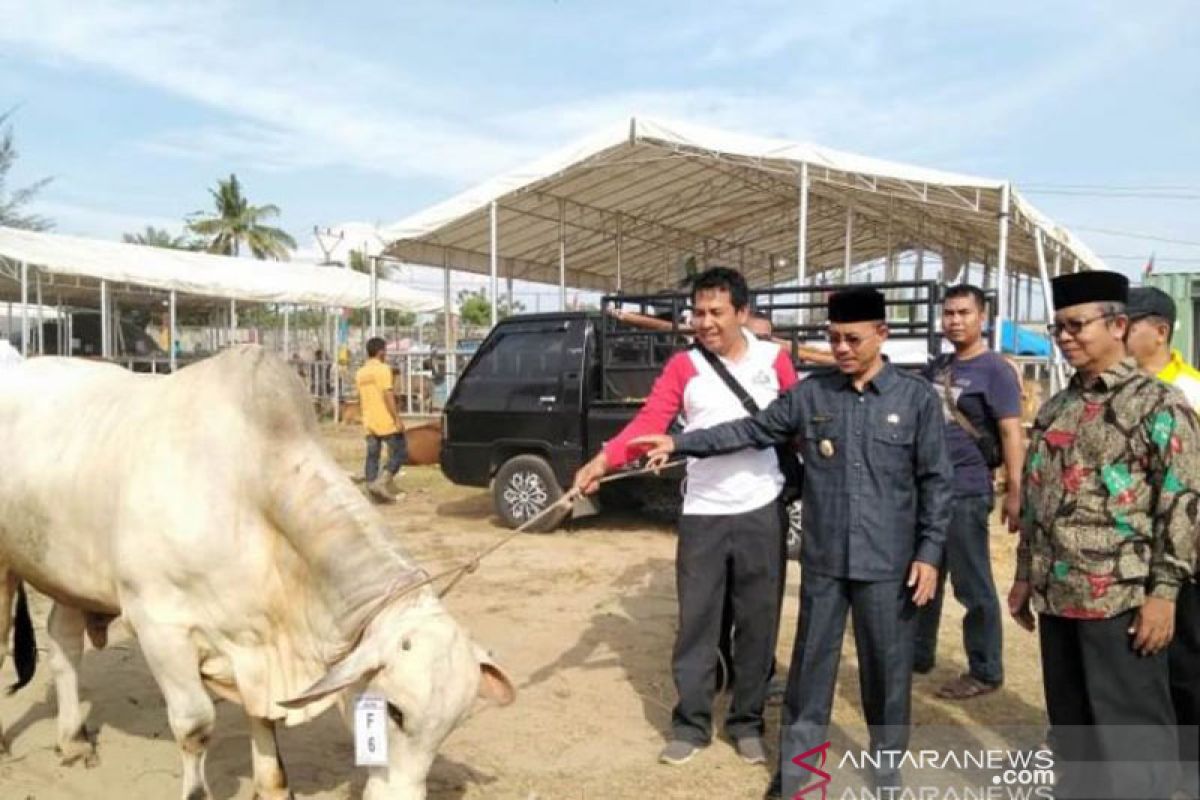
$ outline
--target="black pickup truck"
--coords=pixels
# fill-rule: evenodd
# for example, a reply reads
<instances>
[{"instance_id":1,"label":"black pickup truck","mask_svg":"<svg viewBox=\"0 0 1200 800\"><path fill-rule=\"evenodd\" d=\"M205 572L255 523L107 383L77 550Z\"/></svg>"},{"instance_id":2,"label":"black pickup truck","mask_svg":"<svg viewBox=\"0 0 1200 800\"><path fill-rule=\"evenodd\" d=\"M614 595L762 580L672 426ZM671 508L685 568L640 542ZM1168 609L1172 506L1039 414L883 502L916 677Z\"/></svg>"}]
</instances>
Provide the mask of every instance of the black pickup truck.
<instances>
[{"instance_id":1,"label":"black pickup truck","mask_svg":"<svg viewBox=\"0 0 1200 800\"><path fill-rule=\"evenodd\" d=\"M491 488L496 511L507 525L515 528L561 497L577 469L638 412L664 362L676 351L690 342L676 326L662 331L640 329L619 322L606 311L614 305L678 324L689 298L683 294L639 296L619 295L603 297L601 311L534 314L508 317L493 328L463 372L446 403L443 420L442 471L453 483ZM753 307L773 318L776 337L790 341L795 355L797 342L823 336L825 294L840 287L823 285L798 292L794 289L762 289L752 292ZM874 285L909 296L889 301L892 339L908 340L924 363L940 344L935 322L938 286L934 281ZM601 504L617 501L668 514L679 512L681 469L657 478L634 478L602 487ZM539 519L537 531L553 531L570 512Z\"/></svg>"}]
</instances>

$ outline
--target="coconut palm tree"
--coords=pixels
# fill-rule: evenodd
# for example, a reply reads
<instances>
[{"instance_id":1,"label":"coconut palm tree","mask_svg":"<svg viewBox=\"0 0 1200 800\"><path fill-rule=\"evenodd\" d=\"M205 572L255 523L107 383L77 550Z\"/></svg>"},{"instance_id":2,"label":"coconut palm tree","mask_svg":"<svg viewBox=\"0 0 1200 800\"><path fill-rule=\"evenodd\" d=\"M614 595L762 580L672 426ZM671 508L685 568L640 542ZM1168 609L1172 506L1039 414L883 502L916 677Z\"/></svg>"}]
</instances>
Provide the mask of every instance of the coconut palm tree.
<instances>
[{"instance_id":1,"label":"coconut palm tree","mask_svg":"<svg viewBox=\"0 0 1200 800\"><path fill-rule=\"evenodd\" d=\"M47 177L21 189L9 191L7 187L7 175L18 155L15 145L13 130L9 121L12 110L0 114L0 226L4 226L32 230L46 230L52 227L52 221L39 215L23 213L23 207L51 180Z\"/></svg>"},{"instance_id":2,"label":"coconut palm tree","mask_svg":"<svg viewBox=\"0 0 1200 800\"><path fill-rule=\"evenodd\" d=\"M218 180L217 188L209 190L214 200L216 213L195 212L188 219L188 230L204 238L206 251L235 256L241 253L244 244L257 259L288 260L290 249L297 247L294 239L280 228L263 224L264 220L276 217L281 213L275 204L256 206L250 205L242 193L241 186L235 174L231 174L228 180Z\"/></svg>"},{"instance_id":3,"label":"coconut palm tree","mask_svg":"<svg viewBox=\"0 0 1200 800\"><path fill-rule=\"evenodd\" d=\"M181 235L177 236L165 229L161 229L147 225L143 232L122 234L122 241L128 243L173 249L186 250L200 249L203 244Z\"/></svg>"}]
</instances>

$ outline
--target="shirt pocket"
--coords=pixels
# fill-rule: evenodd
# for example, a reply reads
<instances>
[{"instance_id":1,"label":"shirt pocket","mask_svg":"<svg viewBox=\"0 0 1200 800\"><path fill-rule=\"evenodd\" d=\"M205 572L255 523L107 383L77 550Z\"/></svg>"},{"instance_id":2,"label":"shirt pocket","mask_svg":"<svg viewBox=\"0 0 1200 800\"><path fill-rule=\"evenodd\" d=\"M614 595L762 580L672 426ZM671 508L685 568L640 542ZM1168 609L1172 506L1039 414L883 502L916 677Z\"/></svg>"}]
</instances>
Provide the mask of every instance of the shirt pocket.
<instances>
[{"instance_id":1,"label":"shirt pocket","mask_svg":"<svg viewBox=\"0 0 1200 800\"><path fill-rule=\"evenodd\" d=\"M806 469L826 469L842 463L844 443L841 438L839 427L835 419L826 418L819 421L809 421L804 424L801 452Z\"/></svg>"},{"instance_id":2,"label":"shirt pocket","mask_svg":"<svg viewBox=\"0 0 1200 800\"><path fill-rule=\"evenodd\" d=\"M875 427L871 434L871 455L874 462L873 466L881 472L892 475L911 473L913 469L913 450L916 432L915 425L907 424L884 423Z\"/></svg>"}]
</instances>

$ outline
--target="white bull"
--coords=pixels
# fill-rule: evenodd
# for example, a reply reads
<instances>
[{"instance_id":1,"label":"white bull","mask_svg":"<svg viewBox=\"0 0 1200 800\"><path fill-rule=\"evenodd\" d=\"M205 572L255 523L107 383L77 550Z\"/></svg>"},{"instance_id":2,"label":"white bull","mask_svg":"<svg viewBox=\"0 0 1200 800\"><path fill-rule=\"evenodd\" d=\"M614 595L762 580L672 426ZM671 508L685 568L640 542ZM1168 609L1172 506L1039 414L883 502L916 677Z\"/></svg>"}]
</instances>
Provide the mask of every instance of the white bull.
<instances>
[{"instance_id":1,"label":"white bull","mask_svg":"<svg viewBox=\"0 0 1200 800\"><path fill-rule=\"evenodd\" d=\"M51 357L32 360L0 376L0 639L0 664L7 646L11 600L20 579L52 598L50 660L58 698L58 746L65 760L95 757L81 721L76 676L85 631L101 646L108 619L125 616L165 697L170 726L183 756L183 798L209 798L203 761L215 718L209 692L243 705L249 720L256 796L271 799L291 796L275 741L274 724L303 722L326 710L344 690L377 692L388 700L389 766L371 769L365 797L424 799L427 773L441 742L470 709L476 694L507 703L515 696L511 683L449 615L428 586L405 592L427 575L399 548L380 517L323 449L303 388L284 363L256 348L243 346L165 377L136 375L114 366ZM32 644L18 608L18 673L27 681Z\"/></svg>"}]
</instances>

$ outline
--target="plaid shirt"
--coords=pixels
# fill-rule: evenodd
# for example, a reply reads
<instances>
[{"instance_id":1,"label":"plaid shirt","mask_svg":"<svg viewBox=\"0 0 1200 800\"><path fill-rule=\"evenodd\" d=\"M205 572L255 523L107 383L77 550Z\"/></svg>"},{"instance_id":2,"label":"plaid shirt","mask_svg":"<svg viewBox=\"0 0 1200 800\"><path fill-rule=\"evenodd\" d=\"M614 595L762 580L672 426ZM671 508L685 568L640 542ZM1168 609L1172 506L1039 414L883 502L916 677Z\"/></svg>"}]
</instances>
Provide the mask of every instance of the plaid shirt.
<instances>
[{"instance_id":1,"label":"plaid shirt","mask_svg":"<svg viewBox=\"0 0 1200 800\"><path fill-rule=\"evenodd\" d=\"M1125 359L1103 373L1087 388L1078 375L1042 407L1034 424L1024 472L1021 534L1015 579L1032 583L1034 610L1056 616L1086 619L1108 618L1142 605L1146 595L1174 600L1181 584L1191 576L1200 504L1200 426L1183 396L1175 389L1139 371L1133 359Z\"/></svg>"}]
</instances>

